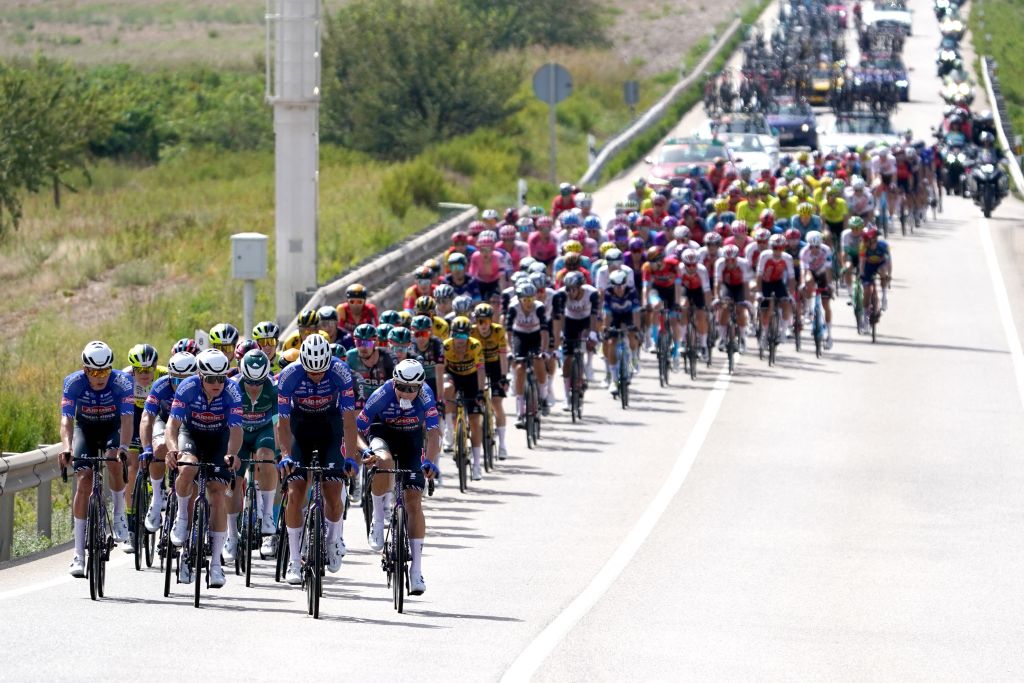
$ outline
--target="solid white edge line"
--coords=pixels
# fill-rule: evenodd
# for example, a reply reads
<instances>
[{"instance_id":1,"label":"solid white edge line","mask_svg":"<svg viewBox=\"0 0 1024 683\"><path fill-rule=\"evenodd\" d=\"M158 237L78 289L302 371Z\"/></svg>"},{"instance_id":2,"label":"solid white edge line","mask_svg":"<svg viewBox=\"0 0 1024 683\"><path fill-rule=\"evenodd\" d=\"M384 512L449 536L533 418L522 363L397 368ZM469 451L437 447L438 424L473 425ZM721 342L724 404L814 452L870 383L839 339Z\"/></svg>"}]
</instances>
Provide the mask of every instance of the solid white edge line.
<instances>
[{"instance_id":1,"label":"solid white edge line","mask_svg":"<svg viewBox=\"0 0 1024 683\"><path fill-rule=\"evenodd\" d=\"M593 607L614 583L646 540L685 481L717 416L730 381L727 368L722 368L696 422L668 477L641 516L611 557L583 591L551 622L537 635L516 659L502 677L501 681L509 683L529 680L548 656L568 633Z\"/></svg>"},{"instance_id":2,"label":"solid white edge line","mask_svg":"<svg viewBox=\"0 0 1024 683\"><path fill-rule=\"evenodd\" d=\"M21 587L0 592L0 601L14 598L70 582L81 581L85 587L89 585L87 579L77 579L66 573L47 580L29 584ZM118 554L108 561L108 569L115 568L127 563L134 556L126 554Z\"/></svg>"},{"instance_id":3,"label":"solid white edge line","mask_svg":"<svg viewBox=\"0 0 1024 683\"><path fill-rule=\"evenodd\" d=\"M1010 355L1013 362L1018 392L1022 408L1024 408L1024 351L1022 351L1021 341L1014 321L1007 291L992 238L988 219L982 217L978 224L978 231L981 238L982 248L989 266L989 271L995 296L995 301L1005 333Z\"/></svg>"}]
</instances>

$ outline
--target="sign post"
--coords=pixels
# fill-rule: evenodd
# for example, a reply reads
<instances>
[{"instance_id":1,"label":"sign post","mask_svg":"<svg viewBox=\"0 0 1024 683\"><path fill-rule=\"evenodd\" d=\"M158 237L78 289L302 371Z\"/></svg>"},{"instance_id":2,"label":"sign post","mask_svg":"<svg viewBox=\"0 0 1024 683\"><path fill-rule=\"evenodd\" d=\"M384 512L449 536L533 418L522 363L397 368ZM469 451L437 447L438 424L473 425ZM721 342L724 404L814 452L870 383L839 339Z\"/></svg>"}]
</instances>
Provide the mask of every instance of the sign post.
<instances>
[{"instance_id":1,"label":"sign post","mask_svg":"<svg viewBox=\"0 0 1024 683\"><path fill-rule=\"evenodd\" d=\"M572 92L572 80L568 71L561 65L554 63L548 63L538 68L533 77L533 87L535 95L542 101L549 105L550 156L549 165L549 180L553 183L557 183L557 172L556 159L557 151L556 128L556 105L568 97Z\"/></svg>"},{"instance_id":2,"label":"sign post","mask_svg":"<svg viewBox=\"0 0 1024 683\"><path fill-rule=\"evenodd\" d=\"M630 117L636 119L635 108L639 101L639 82L635 80L629 80L624 83L624 97L625 103L630 107Z\"/></svg>"}]
</instances>

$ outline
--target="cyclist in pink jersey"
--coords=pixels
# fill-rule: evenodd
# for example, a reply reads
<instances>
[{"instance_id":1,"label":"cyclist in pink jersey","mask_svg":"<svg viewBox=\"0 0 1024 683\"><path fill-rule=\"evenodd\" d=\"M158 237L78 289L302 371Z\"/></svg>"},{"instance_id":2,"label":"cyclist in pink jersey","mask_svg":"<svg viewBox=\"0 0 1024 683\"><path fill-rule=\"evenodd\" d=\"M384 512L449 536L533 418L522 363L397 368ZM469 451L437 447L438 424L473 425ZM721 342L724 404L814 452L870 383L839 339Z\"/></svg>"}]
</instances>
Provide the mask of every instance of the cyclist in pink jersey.
<instances>
[{"instance_id":1,"label":"cyclist in pink jersey","mask_svg":"<svg viewBox=\"0 0 1024 683\"><path fill-rule=\"evenodd\" d=\"M488 301L499 294L505 287L505 274L503 258L495 250L496 236L493 231L488 230L480 233L477 240L478 251L472 255L468 270L470 277L475 278L479 283L481 297L482 301Z\"/></svg>"}]
</instances>

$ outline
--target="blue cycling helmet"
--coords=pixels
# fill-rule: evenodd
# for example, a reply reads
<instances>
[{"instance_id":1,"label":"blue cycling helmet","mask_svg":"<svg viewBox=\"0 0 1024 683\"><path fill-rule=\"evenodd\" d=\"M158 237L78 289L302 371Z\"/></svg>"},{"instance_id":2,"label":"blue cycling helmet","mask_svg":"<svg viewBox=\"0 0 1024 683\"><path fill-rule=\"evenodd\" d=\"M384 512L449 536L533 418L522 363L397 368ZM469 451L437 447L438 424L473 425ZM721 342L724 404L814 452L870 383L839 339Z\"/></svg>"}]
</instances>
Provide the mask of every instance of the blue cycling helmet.
<instances>
[{"instance_id":1,"label":"blue cycling helmet","mask_svg":"<svg viewBox=\"0 0 1024 683\"><path fill-rule=\"evenodd\" d=\"M583 226L586 230L601 229L601 222L598 217L593 215L589 215L584 219Z\"/></svg>"}]
</instances>

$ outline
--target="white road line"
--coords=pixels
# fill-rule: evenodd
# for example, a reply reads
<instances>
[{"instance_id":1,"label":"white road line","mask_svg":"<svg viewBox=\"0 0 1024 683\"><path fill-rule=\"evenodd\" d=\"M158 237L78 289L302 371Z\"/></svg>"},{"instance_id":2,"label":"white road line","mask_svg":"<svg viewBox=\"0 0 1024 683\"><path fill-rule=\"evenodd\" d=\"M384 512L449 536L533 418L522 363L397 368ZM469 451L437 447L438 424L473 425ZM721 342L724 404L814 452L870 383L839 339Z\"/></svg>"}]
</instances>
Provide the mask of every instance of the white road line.
<instances>
[{"instance_id":1,"label":"white road line","mask_svg":"<svg viewBox=\"0 0 1024 683\"><path fill-rule=\"evenodd\" d=\"M17 597L57 586L74 581L80 581L85 588L86 595L88 592L88 583L86 579L76 579L65 573L50 579L32 583L21 587L0 592L0 601ZM127 564L134 556L125 554L114 555L108 562L108 571Z\"/></svg>"},{"instance_id":2,"label":"white road line","mask_svg":"<svg viewBox=\"0 0 1024 683\"><path fill-rule=\"evenodd\" d=\"M667 479L642 515L612 556L583 591L527 646L502 677L502 681L509 683L529 680L546 658L580 619L586 615L614 583L646 540L685 481L717 416L730 381L729 371L725 367L719 374L698 418Z\"/></svg>"},{"instance_id":3,"label":"white road line","mask_svg":"<svg viewBox=\"0 0 1024 683\"><path fill-rule=\"evenodd\" d=\"M991 278L997 307L1003 326L1010 355L1013 362L1017 386L1022 408L1024 408L1024 353L1011 310L1008 294L996 253L990 230L988 219L982 217L978 224L978 229L984 254L988 263Z\"/></svg>"}]
</instances>

